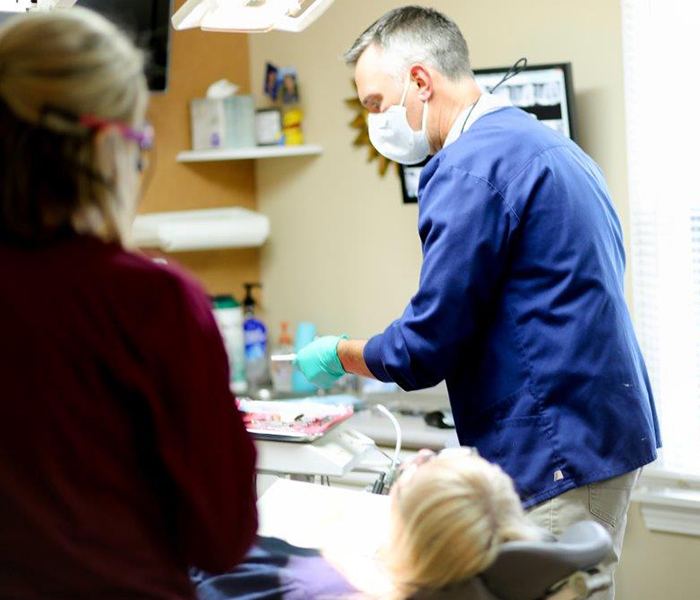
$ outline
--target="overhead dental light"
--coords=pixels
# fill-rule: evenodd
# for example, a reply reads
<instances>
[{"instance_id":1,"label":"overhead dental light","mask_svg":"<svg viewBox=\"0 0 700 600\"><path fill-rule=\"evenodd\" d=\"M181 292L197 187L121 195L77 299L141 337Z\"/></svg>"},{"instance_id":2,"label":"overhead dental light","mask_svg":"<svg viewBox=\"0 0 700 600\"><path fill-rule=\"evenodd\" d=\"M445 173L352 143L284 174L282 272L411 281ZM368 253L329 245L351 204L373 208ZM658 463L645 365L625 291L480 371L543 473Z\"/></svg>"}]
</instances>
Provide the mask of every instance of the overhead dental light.
<instances>
[{"instance_id":1,"label":"overhead dental light","mask_svg":"<svg viewBox=\"0 0 700 600\"><path fill-rule=\"evenodd\" d=\"M74 5L77 0L0 0L0 12L15 13L27 12L33 10L51 10L55 8L68 8Z\"/></svg>"},{"instance_id":2,"label":"overhead dental light","mask_svg":"<svg viewBox=\"0 0 700 600\"><path fill-rule=\"evenodd\" d=\"M332 4L333 0L187 0L172 18L173 27L177 30L196 28L209 31L240 32L264 32L274 30L292 32L300 32L316 20Z\"/></svg>"}]
</instances>

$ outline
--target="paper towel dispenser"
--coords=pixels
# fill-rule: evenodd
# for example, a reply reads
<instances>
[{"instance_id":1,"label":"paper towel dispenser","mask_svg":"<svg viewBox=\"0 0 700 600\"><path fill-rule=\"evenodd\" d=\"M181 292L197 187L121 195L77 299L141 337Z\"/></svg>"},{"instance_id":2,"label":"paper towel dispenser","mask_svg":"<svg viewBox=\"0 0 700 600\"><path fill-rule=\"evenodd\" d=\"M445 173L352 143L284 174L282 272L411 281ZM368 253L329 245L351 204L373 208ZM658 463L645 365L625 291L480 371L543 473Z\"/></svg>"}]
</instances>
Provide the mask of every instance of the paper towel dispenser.
<instances>
[{"instance_id":1,"label":"paper towel dispenser","mask_svg":"<svg viewBox=\"0 0 700 600\"><path fill-rule=\"evenodd\" d=\"M222 248L260 247L268 238L270 230L269 219L260 213L239 207L234 207L144 214L136 217L133 228L133 241L140 248L157 248L169 252L204 250Z\"/></svg>"}]
</instances>

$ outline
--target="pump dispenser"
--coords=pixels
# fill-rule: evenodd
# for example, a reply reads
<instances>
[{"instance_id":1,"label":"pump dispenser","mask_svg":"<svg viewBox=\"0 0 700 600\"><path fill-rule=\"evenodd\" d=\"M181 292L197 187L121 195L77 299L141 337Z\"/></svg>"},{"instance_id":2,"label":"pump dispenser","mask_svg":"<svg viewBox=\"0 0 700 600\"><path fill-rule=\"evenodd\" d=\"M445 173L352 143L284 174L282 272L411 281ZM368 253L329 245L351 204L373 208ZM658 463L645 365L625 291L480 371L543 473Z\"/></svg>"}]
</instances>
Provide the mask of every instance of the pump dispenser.
<instances>
[{"instance_id":1,"label":"pump dispenser","mask_svg":"<svg viewBox=\"0 0 700 600\"><path fill-rule=\"evenodd\" d=\"M244 333L246 368L246 376L248 381L249 389L256 390L269 386L269 379L267 353L267 329L264 323L254 315L257 302L252 294L253 289L262 288L260 283L244 283L245 295L243 302L244 320L243 328Z\"/></svg>"},{"instance_id":2,"label":"pump dispenser","mask_svg":"<svg viewBox=\"0 0 700 600\"><path fill-rule=\"evenodd\" d=\"M243 312L246 317L254 315L257 302L253 296L252 289L262 289L262 285L259 283L244 283L245 295L243 301Z\"/></svg>"}]
</instances>

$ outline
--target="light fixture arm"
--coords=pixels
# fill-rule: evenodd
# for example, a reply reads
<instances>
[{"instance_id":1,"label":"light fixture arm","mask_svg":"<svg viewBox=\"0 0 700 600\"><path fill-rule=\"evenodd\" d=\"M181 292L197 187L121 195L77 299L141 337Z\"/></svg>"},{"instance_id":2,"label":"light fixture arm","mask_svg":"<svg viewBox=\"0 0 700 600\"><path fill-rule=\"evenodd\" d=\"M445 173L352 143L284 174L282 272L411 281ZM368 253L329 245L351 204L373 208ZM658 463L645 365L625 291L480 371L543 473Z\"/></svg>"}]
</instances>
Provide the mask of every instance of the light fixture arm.
<instances>
[{"instance_id":1,"label":"light fixture arm","mask_svg":"<svg viewBox=\"0 0 700 600\"><path fill-rule=\"evenodd\" d=\"M334 0L316 0L299 16L286 16L281 18L275 29L288 32L299 32L304 30L322 15L330 6Z\"/></svg>"}]
</instances>

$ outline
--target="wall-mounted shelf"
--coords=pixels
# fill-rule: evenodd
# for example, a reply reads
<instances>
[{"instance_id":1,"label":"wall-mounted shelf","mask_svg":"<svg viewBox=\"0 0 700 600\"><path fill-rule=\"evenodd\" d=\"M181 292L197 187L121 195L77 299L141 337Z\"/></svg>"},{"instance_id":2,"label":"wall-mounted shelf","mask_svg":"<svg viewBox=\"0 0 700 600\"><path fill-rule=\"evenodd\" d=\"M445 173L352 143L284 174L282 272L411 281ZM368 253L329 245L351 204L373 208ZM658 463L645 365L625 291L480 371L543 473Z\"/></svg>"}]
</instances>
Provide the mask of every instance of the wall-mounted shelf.
<instances>
[{"instance_id":1,"label":"wall-mounted shelf","mask_svg":"<svg viewBox=\"0 0 700 600\"><path fill-rule=\"evenodd\" d=\"M214 149L208 150L193 150L180 152L177 156L177 162L201 162L255 159L312 155L317 155L322 153L322 147L318 145L300 145L298 146L261 146L246 148Z\"/></svg>"}]
</instances>

